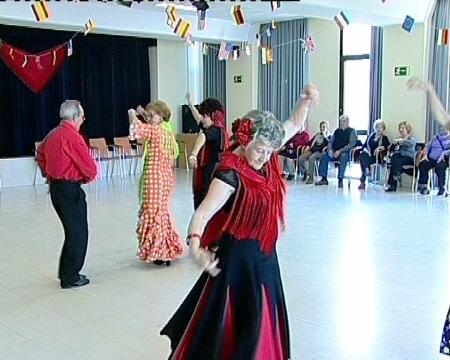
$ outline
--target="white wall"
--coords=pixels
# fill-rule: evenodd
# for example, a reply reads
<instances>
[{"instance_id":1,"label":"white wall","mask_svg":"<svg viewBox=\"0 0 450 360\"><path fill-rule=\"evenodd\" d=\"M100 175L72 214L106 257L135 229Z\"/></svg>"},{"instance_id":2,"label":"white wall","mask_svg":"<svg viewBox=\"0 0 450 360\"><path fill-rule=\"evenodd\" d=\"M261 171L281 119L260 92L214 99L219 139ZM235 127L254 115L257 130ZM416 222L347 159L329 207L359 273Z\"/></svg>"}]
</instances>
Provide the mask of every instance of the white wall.
<instances>
[{"instance_id":1,"label":"white wall","mask_svg":"<svg viewBox=\"0 0 450 360\"><path fill-rule=\"evenodd\" d=\"M166 40L157 40L157 77L158 99L167 102L171 108L173 113L172 120L176 133L181 132L181 105L185 103L185 94L187 89L188 73L187 51L186 44L180 41Z\"/></svg>"},{"instance_id":2,"label":"white wall","mask_svg":"<svg viewBox=\"0 0 450 360\"><path fill-rule=\"evenodd\" d=\"M411 67L411 76L417 75L426 79L426 68L424 60L424 51L425 47L424 32L424 24L419 24L414 27L413 32L409 33L402 30L400 26L391 26L385 27L384 34L383 59L382 92L383 92L382 103L382 118L388 123L388 136L398 136L397 125L400 121L405 120L412 124L414 136L419 140L425 140L426 117L426 98L419 92L408 92L406 89L406 83L409 77L393 77L394 67L406 65Z\"/></svg>"},{"instance_id":3,"label":"white wall","mask_svg":"<svg viewBox=\"0 0 450 360\"><path fill-rule=\"evenodd\" d=\"M317 129L320 121L327 120L330 124L331 130L336 127L339 114L339 60L340 47L339 30L334 21L314 19L309 19L309 31L313 38L317 49L310 55L310 81L316 84L320 91L320 103L318 107L311 111L308 121L308 129L313 132Z\"/></svg>"},{"instance_id":4,"label":"white wall","mask_svg":"<svg viewBox=\"0 0 450 360\"><path fill-rule=\"evenodd\" d=\"M256 45L253 45L250 57L245 54L241 55L239 59L235 61L231 59L227 61L226 68L226 91L227 103L226 105L228 128L231 129L231 123L237 118L241 117L251 110L257 108L258 84L258 55ZM238 75L243 75L243 83L234 83L234 76Z\"/></svg>"}]
</instances>

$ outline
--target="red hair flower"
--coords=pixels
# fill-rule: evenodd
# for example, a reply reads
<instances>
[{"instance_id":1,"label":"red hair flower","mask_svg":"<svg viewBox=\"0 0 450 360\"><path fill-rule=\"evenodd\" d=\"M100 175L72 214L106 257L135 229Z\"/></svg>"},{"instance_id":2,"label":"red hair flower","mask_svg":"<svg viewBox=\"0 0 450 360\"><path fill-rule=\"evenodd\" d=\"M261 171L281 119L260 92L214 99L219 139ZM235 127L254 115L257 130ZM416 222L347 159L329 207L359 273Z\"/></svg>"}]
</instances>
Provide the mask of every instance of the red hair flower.
<instances>
[{"instance_id":1,"label":"red hair flower","mask_svg":"<svg viewBox=\"0 0 450 360\"><path fill-rule=\"evenodd\" d=\"M253 121L249 119L240 119L238 123L238 126L236 132L236 138L239 143L244 146L248 145L253 139L255 132Z\"/></svg>"}]
</instances>

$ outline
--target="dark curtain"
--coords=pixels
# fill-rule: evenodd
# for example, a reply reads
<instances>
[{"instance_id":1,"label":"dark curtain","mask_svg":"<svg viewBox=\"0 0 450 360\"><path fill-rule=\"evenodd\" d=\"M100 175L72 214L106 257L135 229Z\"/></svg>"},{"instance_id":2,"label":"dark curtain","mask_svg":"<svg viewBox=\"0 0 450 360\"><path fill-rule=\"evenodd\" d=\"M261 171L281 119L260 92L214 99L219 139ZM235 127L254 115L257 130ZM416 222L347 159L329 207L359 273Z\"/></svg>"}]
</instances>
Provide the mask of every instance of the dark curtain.
<instances>
[{"instance_id":1,"label":"dark curtain","mask_svg":"<svg viewBox=\"0 0 450 360\"><path fill-rule=\"evenodd\" d=\"M273 112L280 121L284 121L289 117L304 86L308 83L309 63L310 54L304 54L300 39L304 39L308 33L308 19L298 19L300 20L284 21L277 24L277 28L269 38L263 33L260 45L273 47L274 64L262 65L262 60L261 51L258 51L259 71L259 84L258 103L260 109ZM262 32L271 24L262 24L259 31Z\"/></svg>"},{"instance_id":2,"label":"dark curtain","mask_svg":"<svg viewBox=\"0 0 450 360\"><path fill-rule=\"evenodd\" d=\"M210 50L207 55L203 55L203 98L215 98L221 101L224 106L226 105L226 60L218 61L218 51L214 51L213 49L208 49ZM220 46L217 44L206 44L210 47L218 48Z\"/></svg>"},{"instance_id":3,"label":"dark curtain","mask_svg":"<svg viewBox=\"0 0 450 360\"><path fill-rule=\"evenodd\" d=\"M11 157L29 155L33 153L34 141L40 141L54 127L59 123L59 109L61 102L68 98L80 100L85 110L86 118L83 130L90 138L103 137L110 143L115 136L124 136L128 134L128 123L127 110L139 104L145 105L150 100L150 76L148 46L156 46L156 40L93 34L84 37L82 33L73 40L73 54L41 94L34 94L0 59L0 157ZM9 26L0 26L0 38L11 45L32 53L38 53L68 40L75 33Z\"/></svg>"},{"instance_id":4,"label":"dark curtain","mask_svg":"<svg viewBox=\"0 0 450 360\"><path fill-rule=\"evenodd\" d=\"M370 70L370 115L369 132L371 132L374 122L381 117L382 82L382 70L383 48L383 27L372 27L371 36Z\"/></svg>"}]
</instances>

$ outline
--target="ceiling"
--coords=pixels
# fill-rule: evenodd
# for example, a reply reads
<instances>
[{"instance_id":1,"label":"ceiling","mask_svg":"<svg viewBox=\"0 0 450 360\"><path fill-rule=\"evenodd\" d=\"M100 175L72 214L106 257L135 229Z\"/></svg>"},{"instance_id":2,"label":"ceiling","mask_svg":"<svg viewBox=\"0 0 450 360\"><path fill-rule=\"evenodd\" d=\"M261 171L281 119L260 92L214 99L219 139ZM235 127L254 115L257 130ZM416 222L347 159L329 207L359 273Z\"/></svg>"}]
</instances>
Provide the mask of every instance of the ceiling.
<instances>
[{"instance_id":1,"label":"ceiling","mask_svg":"<svg viewBox=\"0 0 450 360\"><path fill-rule=\"evenodd\" d=\"M290 1L281 1L281 8L272 13L270 1L219 1L207 1L210 7L207 13L207 17L225 20L232 20L230 10L233 5L241 4L246 21L250 23L258 23L273 20L284 20L309 17L325 19L331 19L342 10L351 22L363 23L373 25L389 25L402 23L406 15L413 17L416 22L423 22L431 5L435 0L385 0L384 4L381 0L312 0ZM194 14L196 9L191 6L189 1L143 1L132 5L133 9L138 9L164 12L166 9L157 5L162 3L173 4L181 4L191 8L195 11L178 10L180 14Z\"/></svg>"}]
</instances>

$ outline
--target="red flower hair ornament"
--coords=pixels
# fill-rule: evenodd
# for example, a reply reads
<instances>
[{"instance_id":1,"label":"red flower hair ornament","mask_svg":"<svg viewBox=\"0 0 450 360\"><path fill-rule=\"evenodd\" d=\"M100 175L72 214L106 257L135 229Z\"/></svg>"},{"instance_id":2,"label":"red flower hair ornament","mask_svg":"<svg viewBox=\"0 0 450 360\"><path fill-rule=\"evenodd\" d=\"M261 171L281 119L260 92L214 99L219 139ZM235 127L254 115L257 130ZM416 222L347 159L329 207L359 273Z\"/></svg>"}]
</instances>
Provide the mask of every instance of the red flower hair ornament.
<instances>
[{"instance_id":1,"label":"red flower hair ornament","mask_svg":"<svg viewBox=\"0 0 450 360\"><path fill-rule=\"evenodd\" d=\"M246 146L254 139L254 134L255 136L256 130L253 121L249 119L237 119L233 125L233 130L235 130L235 137L239 144Z\"/></svg>"}]
</instances>

